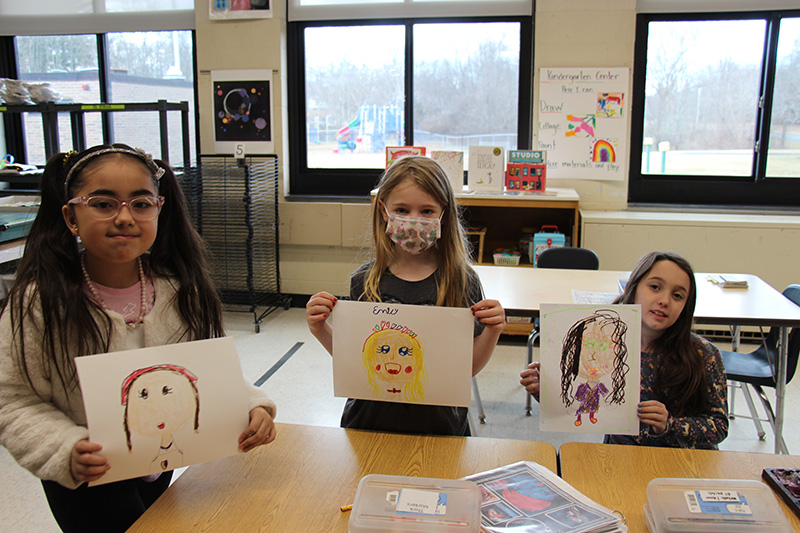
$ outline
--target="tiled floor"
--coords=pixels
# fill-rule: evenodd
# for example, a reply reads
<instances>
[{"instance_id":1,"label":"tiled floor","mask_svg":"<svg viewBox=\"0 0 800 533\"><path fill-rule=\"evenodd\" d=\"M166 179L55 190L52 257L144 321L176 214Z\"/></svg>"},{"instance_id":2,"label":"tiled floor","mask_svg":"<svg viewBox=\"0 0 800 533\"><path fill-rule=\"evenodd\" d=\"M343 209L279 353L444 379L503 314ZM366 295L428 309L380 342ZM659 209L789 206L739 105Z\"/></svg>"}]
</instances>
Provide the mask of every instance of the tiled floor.
<instances>
[{"instance_id":1,"label":"tiled floor","mask_svg":"<svg viewBox=\"0 0 800 533\"><path fill-rule=\"evenodd\" d=\"M344 400L333 396L331 358L307 330L303 308L286 310L278 310L266 317L257 335L254 330L251 313L226 313L227 332L235 338L245 376L254 383L271 369L275 372L263 385L278 404L278 422L338 426ZM478 424L477 414L473 415L476 436L483 437L526 439L549 442L557 448L564 442L578 440L600 442L603 435L590 435L579 438L571 434L547 433L538 431L538 410L535 402L532 416L526 417L524 413L525 392L518 383L518 374L524 366L525 348L521 340L503 340L488 365L478 376L479 388L487 418L485 424ZM0 448L0 481L5 497L0 499L0 531L38 532L58 531L45 500L38 480L16 464L4 448ZM758 441L752 421L743 419L732 420L728 438L721 445L721 449L730 450L772 453L774 446L771 431L767 428L767 441ZM800 438L800 410L794 408L800 401L800 380L796 380L787 387L785 438L791 453L800 453L797 443ZM747 409L741 396L736 397L736 411ZM276 371L272 368L283 359L283 363Z\"/></svg>"}]
</instances>

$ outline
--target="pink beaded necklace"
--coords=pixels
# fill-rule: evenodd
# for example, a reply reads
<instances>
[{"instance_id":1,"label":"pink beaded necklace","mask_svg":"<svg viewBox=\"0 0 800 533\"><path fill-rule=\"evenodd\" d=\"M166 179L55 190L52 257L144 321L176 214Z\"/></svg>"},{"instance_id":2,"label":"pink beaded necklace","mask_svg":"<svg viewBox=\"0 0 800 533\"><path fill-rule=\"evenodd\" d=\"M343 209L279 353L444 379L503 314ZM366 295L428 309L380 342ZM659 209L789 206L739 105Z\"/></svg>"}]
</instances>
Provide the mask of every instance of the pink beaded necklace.
<instances>
[{"instance_id":1,"label":"pink beaded necklace","mask_svg":"<svg viewBox=\"0 0 800 533\"><path fill-rule=\"evenodd\" d=\"M141 300L139 316L132 322L126 324L127 328L131 330L136 328L143 323L146 312L147 305L146 282L143 270L141 257L137 258ZM81 254L81 266L84 277L90 291L95 299L100 305L104 311L108 312L109 310L104 301L100 296L93 281L91 279L85 267L85 254Z\"/></svg>"}]
</instances>

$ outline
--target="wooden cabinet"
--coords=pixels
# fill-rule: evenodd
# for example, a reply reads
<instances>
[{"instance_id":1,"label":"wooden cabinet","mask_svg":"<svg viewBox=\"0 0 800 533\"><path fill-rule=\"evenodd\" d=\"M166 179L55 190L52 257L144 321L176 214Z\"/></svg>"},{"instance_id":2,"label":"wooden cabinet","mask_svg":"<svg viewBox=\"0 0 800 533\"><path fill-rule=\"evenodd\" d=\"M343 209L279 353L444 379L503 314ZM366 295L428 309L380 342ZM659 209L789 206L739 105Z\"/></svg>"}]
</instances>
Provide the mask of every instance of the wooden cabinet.
<instances>
[{"instance_id":1,"label":"wooden cabinet","mask_svg":"<svg viewBox=\"0 0 800 533\"><path fill-rule=\"evenodd\" d=\"M476 264L494 265L493 254L496 249L518 247L520 239L527 228L539 231L543 225L554 225L558 227L558 231L565 234L567 243L577 247L579 241L579 196L575 190L563 188L548 188L544 194L494 193L474 192L456 194L457 201L463 208L463 216L466 225L471 228L485 228L485 235L472 235ZM529 268L532 266L525 254L520 264ZM483 247L478 241L483 238ZM482 247L482 254L478 253Z\"/></svg>"}]
</instances>

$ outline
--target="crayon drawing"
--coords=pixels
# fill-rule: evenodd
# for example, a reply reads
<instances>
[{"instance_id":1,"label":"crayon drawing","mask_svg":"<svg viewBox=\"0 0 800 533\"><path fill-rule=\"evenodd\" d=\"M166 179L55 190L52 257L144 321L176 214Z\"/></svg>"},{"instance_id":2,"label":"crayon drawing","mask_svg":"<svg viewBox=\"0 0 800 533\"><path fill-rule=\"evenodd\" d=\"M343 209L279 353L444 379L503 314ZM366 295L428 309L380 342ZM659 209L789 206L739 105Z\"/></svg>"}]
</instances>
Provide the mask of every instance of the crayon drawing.
<instances>
[{"instance_id":1,"label":"crayon drawing","mask_svg":"<svg viewBox=\"0 0 800 533\"><path fill-rule=\"evenodd\" d=\"M132 452L131 431L149 437L156 436L160 437L159 448L154 451L151 469L151 473L171 470L183 466L183 452L175 441L174 434L183 430L187 425L192 424L195 433L199 433L199 411L200 405L196 376L182 366L169 364L162 364L139 369L128 375L122 385L122 404L124 408L123 424L127 441L128 450Z\"/></svg>"},{"instance_id":2,"label":"crayon drawing","mask_svg":"<svg viewBox=\"0 0 800 533\"><path fill-rule=\"evenodd\" d=\"M451 308L368 302L339 301L331 315L333 334L333 371L335 396L353 398L395 402L469 407L470 401L474 318L468 308Z\"/></svg>"},{"instance_id":3,"label":"crayon drawing","mask_svg":"<svg viewBox=\"0 0 800 533\"><path fill-rule=\"evenodd\" d=\"M79 357L76 362L91 441L101 444L112 468L99 480L89 485L97 485L165 471L239 453L238 436L249 424L247 395L233 338L213 339Z\"/></svg>"},{"instance_id":4,"label":"crayon drawing","mask_svg":"<svg viewBox=\"0 0 800 533\"><path fill-rule=\"evenodd\" d=\"M616 152L614 146L615 143L603 139L599 139L593 143L591 157L591 161L599 163L614 163L616 160Z\"/></svg>"},{"instance_id":5,"label":"crayon drawing","mask_svg":"<svg viewBox=\"0 0 800 533\"><path fill-rule=\"evenodd\" d=\"M636 410L639 399L640 373L640 306L620 305L598 306L542 305L541 391L540 428L544 431L562 431L598 433L638 434L639 426Z\"/></svg>"},{"instance_id":6,"label":"crayon drawing","mask_svg":"<svg viewBox=\"0 0 800 533\"><path fill-rule=\"evenodd\" d=\"M411 330L382 329L371 334L365 342L362 352L365 373L376 397L391 399L401 398L408 403L424 403L424 388L427 381L424 364L424 352L421 339Z\"/></svg>"}]
</instances>

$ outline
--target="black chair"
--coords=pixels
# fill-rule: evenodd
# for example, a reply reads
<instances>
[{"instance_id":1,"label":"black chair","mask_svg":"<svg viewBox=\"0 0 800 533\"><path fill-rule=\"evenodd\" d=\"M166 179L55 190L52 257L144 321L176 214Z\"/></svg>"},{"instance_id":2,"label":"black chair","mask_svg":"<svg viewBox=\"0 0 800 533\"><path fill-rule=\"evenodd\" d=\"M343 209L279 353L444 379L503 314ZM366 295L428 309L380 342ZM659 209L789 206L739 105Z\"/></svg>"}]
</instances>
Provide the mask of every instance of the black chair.
<instances>
[{"instance_id":1,"label":"black chair","mask_svg":"<svg viewBox=\"0 0 800 533\"><path fill-rule=\"evenodd\" d=\"M757 349L749 353L736 352L720 350L727 377L730 382L737 382L741 385L729 384L732 388L741 388L751 416L737 415L743 418L754 420L760 441L765 439L765 434L761 427L760 421L768 422L775 431L775 418L773 409L762 387L776 388L776 379L778 350L777 345L781 328L773 327ZM788 356L786 372L786 383L790 382L796 372L800 350L800 328L793 328L788 337ZM800 284L790 285L783 291L783 295L800 307ZM766 413L767 419L758 418L748 387L752 387L758 395ZM733 411L733 397L731 394L729 418L735 418ZM779 446L786 451L786 446L781 435Z\"/></svg>"},{"instance_id":2,"label":"black chair","mask_svg":"<svg viewBox=\"0 0 800 533\"><path fill-rule=\"evenodd\" d=\"M599 270L599 259L596 253L590 249L578 247L554 247L543 250L539 255L536 263L538 268L595 270ZM527 363L526 368L532 361L534 343L539 336L539 317L534 319L534 325L528 337L527 344ZM526 393L526 415L531 416L531 395Z\"/></svg>"},{"instance_id":3,"label":"black chair","mask_svg":"<svg viewBox=\"0 0 800 533\"><path fill-rule=\"evenodd\" d=\"M552 247L544 250L540 253L537 262L537 268L571 269L594 270L599 270L599 259L595 252L587 248L573 247Z\"/></svg>"}]
</instances>

